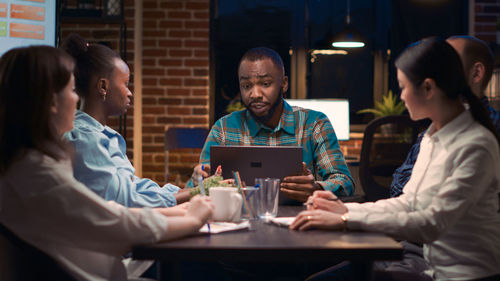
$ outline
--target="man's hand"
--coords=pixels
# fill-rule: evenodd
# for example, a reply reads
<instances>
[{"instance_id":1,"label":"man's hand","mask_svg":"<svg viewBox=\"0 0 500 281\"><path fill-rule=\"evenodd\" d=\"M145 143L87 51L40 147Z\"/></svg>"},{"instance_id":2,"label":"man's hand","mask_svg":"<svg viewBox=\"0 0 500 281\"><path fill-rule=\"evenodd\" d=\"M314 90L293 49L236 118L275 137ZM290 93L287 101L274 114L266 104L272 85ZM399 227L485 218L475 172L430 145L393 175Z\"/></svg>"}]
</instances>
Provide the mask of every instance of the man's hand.
<instances>
[{"instance_id":1,"label":"man's hand","mask_svg":"<svg viewBox=\"0 0 500 281\"><path fill-rule=\"evenodd\" d=\"M312 195L314 191L318 190L322 190L322 188L319 184L315 182L314 177L311 171L307 169L305 164L303 161L303 174L296 176L289 176L284 178L280 186L280 190L288 197L295 200L299 201L304 202Z\"/></svg>"},{"instance_id":2,"label":"man's hand","mask_svg":"<svg viewBox=\"0 0 500 281\"><path fill-rule=\"evenodd\" d=\"M193 182L193 186L197 186L199 183L198 184L198 179L200 175L204 178L210 176L210 165L208 164L198 164L198 165L194 167L192 177ZM202 168L203 166L203 170Z\"/></svg>"},{"instance_id":3,"label":"man's hand","mask_svg":"<svg viewBox=\"0 0 500 281\"><path fill-rule=\"evenodd\" d=\"M181 189L173 196L176 198L177 204L180 204L188 201L191 199L190 190L186 189Z\"/></svg>"}]
</instances>

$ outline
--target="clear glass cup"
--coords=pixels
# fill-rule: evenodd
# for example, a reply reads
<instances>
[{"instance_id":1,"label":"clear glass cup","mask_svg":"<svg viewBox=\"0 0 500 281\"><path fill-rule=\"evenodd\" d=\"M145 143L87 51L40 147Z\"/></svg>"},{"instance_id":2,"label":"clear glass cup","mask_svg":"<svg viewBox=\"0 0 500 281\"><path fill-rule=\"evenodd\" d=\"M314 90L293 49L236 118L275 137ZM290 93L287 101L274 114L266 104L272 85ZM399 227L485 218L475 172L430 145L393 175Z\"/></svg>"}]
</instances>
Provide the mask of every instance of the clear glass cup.
<instances>
[{"instance_id":1,"label":"clear glass cup","mask_svg":"<svg viewBox=\"0 0 500 281\"><path fill-rule=\"evenodd\" d=\"M279 195L280 183L280 179L274 178L255 178L255 184L259 186L259 191L256 193L258 197L257 208L256 212L258 217L264 220L268 220L277 216L278 210Z\"/></svg>"}]
</instances>

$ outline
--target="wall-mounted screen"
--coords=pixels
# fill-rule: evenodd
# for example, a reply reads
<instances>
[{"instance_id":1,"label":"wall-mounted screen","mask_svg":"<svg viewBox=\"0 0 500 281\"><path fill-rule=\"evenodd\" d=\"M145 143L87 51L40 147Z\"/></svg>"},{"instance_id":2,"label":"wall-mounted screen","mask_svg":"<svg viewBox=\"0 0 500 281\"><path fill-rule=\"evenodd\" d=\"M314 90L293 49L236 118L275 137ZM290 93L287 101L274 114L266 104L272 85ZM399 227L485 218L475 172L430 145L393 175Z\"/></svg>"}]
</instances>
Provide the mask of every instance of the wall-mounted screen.
<instances>
[{"instance_id":1,"label":"wall-mounted screen","mask_svg":"<svg viewBox=\"0 0 500 281\"><path fill-rule=\"evenodd\" d=\"M15 47L34 45L46 45L55 46L56 30L56 0L0 0L0 56L7 51Z\"/></svg>"},{"instance_id":2,"label":"wall-mounted screen","mask_svg":"<svg viewBox=\"0 0 500 281\"><path fill-rule=\"evenodd\" d=\"M329 119L335 131L338 140L349 140L350 130L349 107L349 101L346 99L287 99L286 101L293 106L297 106L318 111L324 113Z\"/></svg>"}]
</instances>

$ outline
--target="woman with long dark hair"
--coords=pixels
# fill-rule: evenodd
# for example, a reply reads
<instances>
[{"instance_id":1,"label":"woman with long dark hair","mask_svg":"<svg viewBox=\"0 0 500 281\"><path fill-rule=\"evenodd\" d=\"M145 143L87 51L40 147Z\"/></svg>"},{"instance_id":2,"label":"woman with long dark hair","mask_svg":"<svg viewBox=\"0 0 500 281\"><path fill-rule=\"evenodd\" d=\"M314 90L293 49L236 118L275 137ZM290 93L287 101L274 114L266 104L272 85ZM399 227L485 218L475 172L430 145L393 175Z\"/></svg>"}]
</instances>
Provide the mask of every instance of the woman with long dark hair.
<instances>
[{"instance_id":1,"label":"woman with long dark hair","mask_svg":"<svg viewBox=\"0 0 500 281\"><path fill-rule=\"evenodd\" d=\"M63 134L72 129L78 96L75 92L73 70L74 60L62 50L47 46L32 46L8 51L0 59L0 224L19 238L50 256L77 280L127 280L127 268L121 256L129 252L134 245L176 238L196 232L211 216L213 208L208 199L197 196L192 199L184 216L165 217L161 212L165 210L148 208L140 209L127 208L111 201L107 202L74 178L69 145L63 139Z\"/></svg>"},{"instance_id":2,"label":"woman with long dark hair","mask_svg":"<svg viewBox=\"0 0 500 281\"><path fill-rule=\"evenodd\" d=\"M410 179L404 188L401 196L370 203L347 203L325 200L335 195L319 191L308 199L312 207L298 215L291 228L301 230L316 228L366 230L386 233L394 237L424 243L424 257L431 270L406 274L405 279L379 274L380 280L445 280L498 280L500 276L500 223L498 195L500 188L500 163L499 138L485 109L467 85L460 59L454 48L441 38L426 38L409 46L396 61L397 73L401 96L413 120L431 119L432 123L423 137L421 148Z\"/></svg>"}]
</instances>

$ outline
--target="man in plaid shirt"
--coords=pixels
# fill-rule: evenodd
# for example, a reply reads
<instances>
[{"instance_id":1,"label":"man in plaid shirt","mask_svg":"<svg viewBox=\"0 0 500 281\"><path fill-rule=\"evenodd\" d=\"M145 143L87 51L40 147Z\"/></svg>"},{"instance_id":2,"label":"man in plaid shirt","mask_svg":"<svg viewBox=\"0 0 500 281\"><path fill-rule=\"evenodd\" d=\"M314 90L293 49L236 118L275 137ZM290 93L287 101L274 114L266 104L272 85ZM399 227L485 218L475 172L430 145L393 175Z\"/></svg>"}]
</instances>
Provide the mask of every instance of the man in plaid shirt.
<instances>
[{"instance_id":1,"label":"man in plaid shirt","mask_svg":"<svg viewBox=\"0 0 500 281\"><path fill-rule=\"evenodd\" d=\"M328 118L323 113L298 107L291 107L283 98L283 94L288 90L288 77L285 76L283 63L279 55L271 49L262 47L252 49L246 52L240 61L238 72L241 99L246 108L245 110L234 112L219 119L213 126L208 136L200 157L200 164L194 168L193 178L197 178L200 174L204 177L209 176L210 166L210 146L215 145L245 145L294 146L299 145L303 147L303 175L285 177L281 184L281 192L289 198L303 202L316 190L329 190L340 196L348 196L353 194L354 187L352 178L346 164L333 128ZM203 164L204 170L200 169Z\"/></svg>"}]
</instances>

